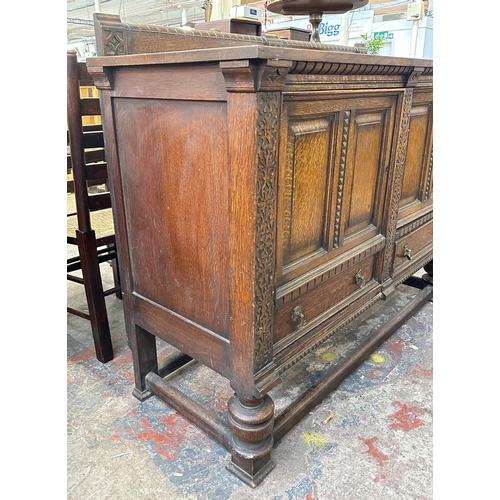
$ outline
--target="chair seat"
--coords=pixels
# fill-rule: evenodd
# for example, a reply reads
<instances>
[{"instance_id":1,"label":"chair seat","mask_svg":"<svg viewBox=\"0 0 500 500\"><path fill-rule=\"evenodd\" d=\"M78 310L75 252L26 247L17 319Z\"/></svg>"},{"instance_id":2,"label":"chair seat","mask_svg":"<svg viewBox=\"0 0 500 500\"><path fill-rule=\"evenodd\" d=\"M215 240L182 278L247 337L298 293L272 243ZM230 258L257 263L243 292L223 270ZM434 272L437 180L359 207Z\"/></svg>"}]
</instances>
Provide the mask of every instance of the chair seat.
<instances>
[{"instance_id":1,"label":"chair seat","mask_svg":"<svg viewBox=\"0 0 500 500\"><path fill-rule=\"evenodd\" d=\"M114 235L115 233L113 219L113 213L111 208L90 213L91 222L91 226L95 232L97 239ZM76 231L78 228L78 222L76 214L76 204L74 195L72 193L68 193L67 198L67 213L73 215L68 215L67 220L67 236L73 238L75 237Z\"/></svg>"}]
</instances>

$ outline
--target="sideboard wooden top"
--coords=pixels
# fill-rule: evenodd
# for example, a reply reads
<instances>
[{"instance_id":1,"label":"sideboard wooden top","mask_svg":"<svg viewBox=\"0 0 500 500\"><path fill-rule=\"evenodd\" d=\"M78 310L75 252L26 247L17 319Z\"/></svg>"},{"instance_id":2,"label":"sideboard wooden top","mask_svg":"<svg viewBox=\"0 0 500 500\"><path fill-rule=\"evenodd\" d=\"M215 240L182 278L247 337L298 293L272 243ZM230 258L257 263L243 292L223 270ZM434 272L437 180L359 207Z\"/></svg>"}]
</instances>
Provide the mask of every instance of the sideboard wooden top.
<instances>
[{"instance_id":1,"label":"sideboard wooden top","mask_svg":"<svg viewBox=\"0 0 500 500\"><path fill-rule=\"evenodd\" d=\"M303 62L337 63L351 65L368 65L379 67L389 67L403 69L407 68L410 73L415 67L432 70L434 60L428 59L405 58L390 56L383 56L364 54L345 53L311 48L296 48L258 45L243 45L241 46L172 51L155 53L92 57L87 59L88 68L99 67L157 65L221 61L250 60L263 60Z\"/></svg>"}]
</instances>

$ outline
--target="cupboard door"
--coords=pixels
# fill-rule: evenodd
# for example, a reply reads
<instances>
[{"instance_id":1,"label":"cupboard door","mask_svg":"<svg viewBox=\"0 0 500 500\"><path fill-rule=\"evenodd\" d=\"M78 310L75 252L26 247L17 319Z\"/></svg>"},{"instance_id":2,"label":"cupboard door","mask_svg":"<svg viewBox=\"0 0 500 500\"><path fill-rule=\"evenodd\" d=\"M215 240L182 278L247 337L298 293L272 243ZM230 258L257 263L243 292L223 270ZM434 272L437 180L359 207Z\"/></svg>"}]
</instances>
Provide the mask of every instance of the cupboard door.
<instances>
[{"instance_id":1,"label":"cupboard door","mask_svg":"<svg viewBox=\"0 0 500 500\"><path fill-rule=\"evenodd\" d=\"M399 218L407 217L419 210L424 208L432 203L432 131L433 115L432 92L428 91L415 91L411 108L407 148L399 208Z\"/></svg>"},{"instance_id":2,"label":"cupboard door","mask_svg":"<svg viewBox=\"0 0 500 500\"><path fill-rule=\"evenodd\" d=\"M348 98L312 101L284 101L278 189L278 216L277 285L282 285L310 271L349 250L373 240L373 247L379 246L384 209L386 188L391 159L392 140L398 93L369 97L352 96Z\"/></svg>"}]
</instances>

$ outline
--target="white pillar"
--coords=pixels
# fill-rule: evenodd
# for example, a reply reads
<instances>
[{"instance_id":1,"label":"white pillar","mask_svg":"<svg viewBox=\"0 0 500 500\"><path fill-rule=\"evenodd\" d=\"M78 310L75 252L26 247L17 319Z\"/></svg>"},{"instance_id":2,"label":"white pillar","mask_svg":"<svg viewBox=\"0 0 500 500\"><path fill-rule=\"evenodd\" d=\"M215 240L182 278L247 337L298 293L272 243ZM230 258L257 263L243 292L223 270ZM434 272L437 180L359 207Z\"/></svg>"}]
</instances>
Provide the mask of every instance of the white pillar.
<instances>
[{"instance_id":1,"label":"white pillar","mask_svg":"<svg viewBox=\"0 0 500 500\"><path fill-rule=\"evenodd\" d=\"M95 12L101 12L101 4L100 0L94 0L95 6Z\"/></svg>"},{"instance_id":2,"label":"white pillar","mask_svg":"<svg viewBox=\"0 0 500 500\"><path fill-rule=\"evenodd\" d=\"M341 28L341 45L347 46L348 45L349 33L348 35L349 25L349 12L347 12L342 15Z\"/></svg>"},{"instance_id":3,"label":"white pillar","mask_svg":"<svg viewBox=\"0 0 500 500\"><path fill-rule=\"evenodd\" d=\"M418 36L419 24L419 20L414 20L412 23L411 41L409 57L415 57L417 44Z\"/></svg>"},{"instance_id":4,"label":"white pillar","mask_svg":"<svg viewBox=\"0 0 500 500\"><path fill-rule=\"evenodd\" d=\"M230 14L230 10L232 6L236 6L241 5L241 0L213 0L213 7L211 20L215 20L228 19Z\"/></svg>"}]
</instances>

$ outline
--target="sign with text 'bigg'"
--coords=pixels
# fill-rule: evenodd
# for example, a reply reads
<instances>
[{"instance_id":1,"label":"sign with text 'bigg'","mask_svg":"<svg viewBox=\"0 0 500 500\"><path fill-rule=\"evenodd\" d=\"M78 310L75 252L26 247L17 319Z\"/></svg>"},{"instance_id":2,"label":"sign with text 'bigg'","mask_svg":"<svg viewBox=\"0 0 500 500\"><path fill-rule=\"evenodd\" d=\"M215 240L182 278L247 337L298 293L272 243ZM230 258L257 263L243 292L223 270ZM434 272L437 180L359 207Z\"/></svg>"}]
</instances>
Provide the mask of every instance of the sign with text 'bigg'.
<instances>
[{"instance_id":1,"label":"sign with text 'bigg'","mask_svg":"<svg viewBox=\"0 0 500 500\"><path fill-rule=\"evenodd\" d=\"M364 11L356 11L348 14L348 30L350 38L358 37L362 34L368 34L372 32L373 16L374 10L368 10ZM342 21L342 15L334 14L330 15L326 14L319 25L318 30L321 42L329 42L340 41L341 37ZM293 21L279 22L267 27L280 28L284 28L293 27L313 31L308 16L294 16Z\"/></svg>"}]
</instances>

